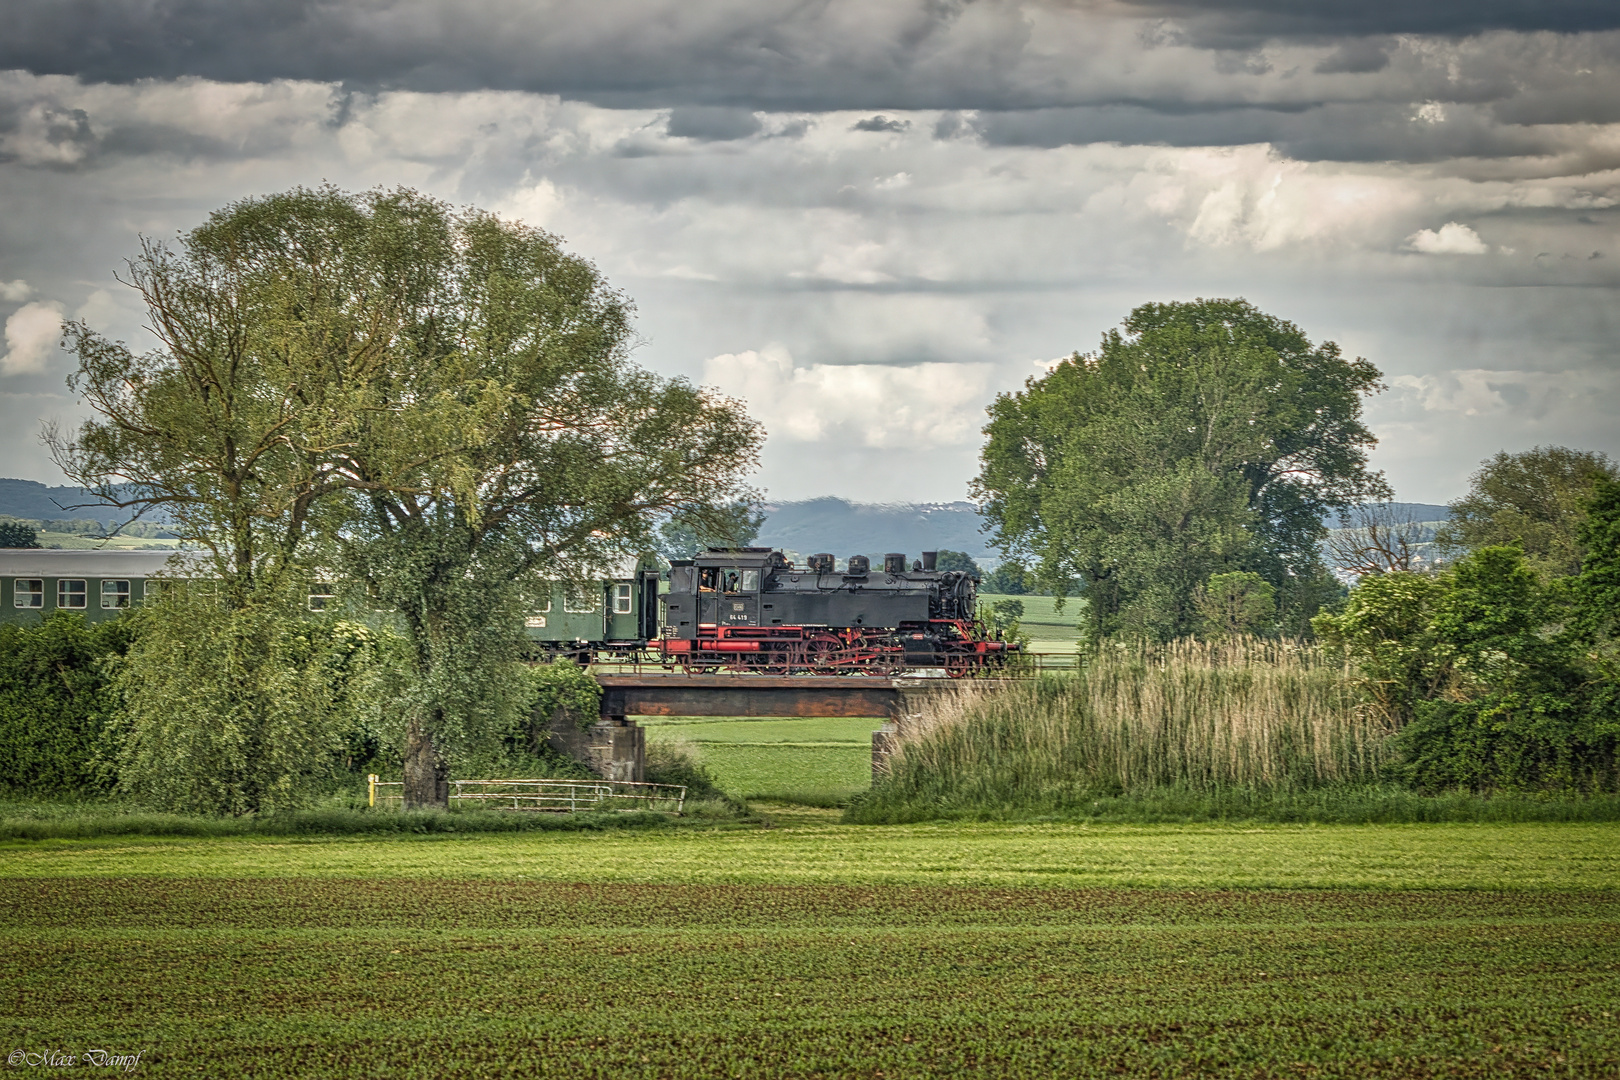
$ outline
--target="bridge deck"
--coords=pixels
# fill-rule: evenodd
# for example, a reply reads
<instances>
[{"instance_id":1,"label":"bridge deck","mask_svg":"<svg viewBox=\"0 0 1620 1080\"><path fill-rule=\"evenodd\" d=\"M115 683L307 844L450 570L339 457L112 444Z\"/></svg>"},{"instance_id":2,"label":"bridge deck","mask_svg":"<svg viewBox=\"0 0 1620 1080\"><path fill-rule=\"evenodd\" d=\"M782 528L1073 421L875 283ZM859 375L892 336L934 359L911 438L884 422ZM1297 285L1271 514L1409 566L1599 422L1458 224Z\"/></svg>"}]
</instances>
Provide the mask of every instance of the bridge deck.
<instances>
[{"instance_id":1,"label":"bridge deck","mask_svg":"<svg viewBox=\"0 0 1620 1080\"><path fill-rule=\"evenodd\" d=\"M946 682L938 679L818 676L639 674L600 674L595 677L603 689L601 716L612 718L639 716L882 717L895 716L902 707L904 691L924 689L926 685Z\"/></svg>"}]
</instances>

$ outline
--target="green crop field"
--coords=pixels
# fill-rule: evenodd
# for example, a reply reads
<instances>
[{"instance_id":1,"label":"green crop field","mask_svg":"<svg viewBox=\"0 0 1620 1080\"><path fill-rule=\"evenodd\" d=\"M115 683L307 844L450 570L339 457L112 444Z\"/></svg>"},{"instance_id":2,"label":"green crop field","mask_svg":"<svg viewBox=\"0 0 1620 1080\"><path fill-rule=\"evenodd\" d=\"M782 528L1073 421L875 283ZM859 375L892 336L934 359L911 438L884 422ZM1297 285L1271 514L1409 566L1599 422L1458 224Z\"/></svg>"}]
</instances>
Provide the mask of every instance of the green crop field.
<instances>
[{"instance_id":1,"label":"green crop field","mask_svg":"<svg viewBox=\"0 0 1620 1080\"><path fill-rule=\"evenodd\" d=\"M1062 612L1057 611L1057 599L1050 596L1007 596L996 594L980 593L978 599L980 604L987 607L999 601L1016 600L1024 606L1024 614L1020 621L1021 628L1031 639L1029 647L1032 652L1047 654L1073 654L1079 635L1078 627L1084 615L1084 601L1071 597L1065 600Z\"/></svg>"},{"instance_id":2,"label":"green crop field","mask_svg":"<svg viewBox=\"0 0 1620 1080\"><path fill-rule=\"evenodd\" d=\"M780 799L825 806L840 804L871 783L871 734L883 725L880 719L802 719L650 718L641 718L650 741L679 740L692 744L723 790L747 799Z\"/></svg>"},{"instance_id":3,"label":"green crop field","mask_svg":"<svg viewBox=\"0 0 1620 1080\"><path fill-rule=\"evenodd\" d=\"M830 811L777 812L767 829L356 838L49 841L0 845L0 1026L7 1051L140 1053L137 1076L983 1077L1134 1076L1353 1077L1617 1076L1620 1059L1620 827L1598 825L1286 827L1103 827L967 824L866 828L836 824Z\"/></svg>"}]
</instances>

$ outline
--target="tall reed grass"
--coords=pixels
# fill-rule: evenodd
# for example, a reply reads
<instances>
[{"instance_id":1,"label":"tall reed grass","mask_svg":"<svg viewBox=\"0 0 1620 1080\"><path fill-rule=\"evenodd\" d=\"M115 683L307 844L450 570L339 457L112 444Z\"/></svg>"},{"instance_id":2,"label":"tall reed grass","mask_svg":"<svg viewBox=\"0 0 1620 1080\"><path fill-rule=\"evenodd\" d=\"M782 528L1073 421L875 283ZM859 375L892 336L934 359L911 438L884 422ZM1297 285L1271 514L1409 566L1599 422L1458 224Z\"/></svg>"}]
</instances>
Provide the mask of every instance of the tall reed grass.
<instances>
[{"instance_id":1,"label":"tall reed grass","mask_svg":"<svg viewBox=\"0 0 1620 1080\"><path fill-rule=\"evenodd\" d=\"M1237 790L1280 793L1375 781L1385 761L1388 725L1364 703L1345 666L1312 647L1257 639L1241 639L1218 645L1187 640L1167 645L1105 646L1074 672L1053 672L1009 684L962 684L934 699L925 714L904 720L889 774L851 808L850 820L877 822L1010 810L1061 810L1133 793L1169 789L1197 794Z\"/></svg>"}]
</instances>

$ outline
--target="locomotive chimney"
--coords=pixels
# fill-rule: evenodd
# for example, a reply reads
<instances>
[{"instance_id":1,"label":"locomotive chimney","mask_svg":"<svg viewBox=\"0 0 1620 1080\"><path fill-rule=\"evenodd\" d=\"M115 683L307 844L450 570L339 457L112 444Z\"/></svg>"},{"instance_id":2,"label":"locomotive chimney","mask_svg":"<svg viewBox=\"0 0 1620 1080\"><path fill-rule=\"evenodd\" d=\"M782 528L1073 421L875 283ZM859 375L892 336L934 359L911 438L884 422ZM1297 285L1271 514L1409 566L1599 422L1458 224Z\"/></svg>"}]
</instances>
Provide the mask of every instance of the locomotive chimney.
<instances>
[{"instance_id":1,"label":"locomotive chimney","mask_svg":"<svg viewBox=\"0 0 1620 1080\"><path fill-rule=\"evenodd\" d=\"M938 551L923 551L921 554L922 570L925 572L934 572L937 568Z\"/></svg>"},{"instance_id":2,"label":"locomotive chimney","mask_svg":"<svg viewBox=\"0 0 1620 1080\"><path fill-rule=\"evenodd\" d=\"M904 553L886 553L884 559L884 567L885 573L892 575L905 573L907 557Z\"/></svg>"}]
</instances>

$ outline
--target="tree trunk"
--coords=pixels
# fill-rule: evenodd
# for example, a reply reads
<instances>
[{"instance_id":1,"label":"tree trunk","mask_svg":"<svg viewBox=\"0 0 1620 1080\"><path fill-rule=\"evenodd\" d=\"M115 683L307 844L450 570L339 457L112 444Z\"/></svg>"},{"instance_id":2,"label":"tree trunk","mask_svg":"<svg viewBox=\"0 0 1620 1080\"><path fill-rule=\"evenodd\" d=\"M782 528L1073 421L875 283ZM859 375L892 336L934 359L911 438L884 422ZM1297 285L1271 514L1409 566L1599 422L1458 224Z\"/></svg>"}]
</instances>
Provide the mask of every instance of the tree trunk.
<instances>
[{"instance_id":1,"label":"tree trunk","mask_svg":"<svg viewBox=\"0 0 1620 1080\"><path fill-rule=\"evenodd\" d=\"M434 745L431 732L424 729L418 721L413 720L407 732L403 763L403 784L404 806L405 810L448 810L449 787L447 766L442 756Z\"/></svg>"}]
</instances>

